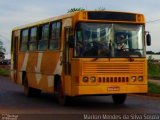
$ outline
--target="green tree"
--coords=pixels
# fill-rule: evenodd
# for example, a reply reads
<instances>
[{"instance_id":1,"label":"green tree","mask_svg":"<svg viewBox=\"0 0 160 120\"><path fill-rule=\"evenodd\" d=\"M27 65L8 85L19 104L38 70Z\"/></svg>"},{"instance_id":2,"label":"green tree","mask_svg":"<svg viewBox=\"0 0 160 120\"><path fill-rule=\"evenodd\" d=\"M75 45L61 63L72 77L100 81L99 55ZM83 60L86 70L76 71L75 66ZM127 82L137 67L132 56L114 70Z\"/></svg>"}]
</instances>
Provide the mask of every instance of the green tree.
<instances>
[{"instance_id":1,"label":"green tree","mask_svg":"<svg viewBox=\"0 0 160 120\"><path fill-rule=\"evenodd\" d=\"M156 54L152 51L146 51L146 54Z\"/></svg>"},{"instance_id":2,"label":"green tree","mask_svg":"<svg viewBox=\"0 0 160 120\"><path fill-rule=\"evenodd\" d=\"M160 55L160 52L156 52L155 54Z\"/></svg>"},{"instance_id":3,"label":"green tree","mask_svg":"<svg viewBox=\"0 0 160 120\"><path fill-rule=\"evenodd\" d=\"M6 48L5 50L2 40L0 40L0 52L6 53L4 52L6 52Z\"/></svg>"},{"instance_id":4,"label":"green tree","mask_svg":"<svg viewBox=\"0 0 160 120\"><path fill-rule=\"evenodd\" d=\"M67 11L67 13L69 13L77 11L84 11L86 9L79 7L81 8L72 8Z\"/></svg>"},{"instance_id":5,"label":"green tree","mask_svg":"<svg viewBox=\"0 0 160 120\"><path fill-rule=\"evenodd\" d=\"M5 48L4 48L2 40L0 40L0 62L2 62L4 60L5 56L4 57L6 50Z\"/></svg>"}]
</instances>

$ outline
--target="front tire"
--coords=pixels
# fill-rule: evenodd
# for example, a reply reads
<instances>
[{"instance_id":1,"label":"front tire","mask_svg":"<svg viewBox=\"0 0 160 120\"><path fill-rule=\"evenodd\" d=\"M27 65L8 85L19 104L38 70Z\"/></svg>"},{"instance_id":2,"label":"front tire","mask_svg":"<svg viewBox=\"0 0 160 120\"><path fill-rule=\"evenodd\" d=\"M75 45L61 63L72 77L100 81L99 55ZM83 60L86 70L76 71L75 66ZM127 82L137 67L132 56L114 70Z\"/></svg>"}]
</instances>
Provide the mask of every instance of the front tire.
<instances>
[{"instance_id":1,"label":"front tire","mask_svg":"<svg viewBox=\"0 0 160 120\"><path fill-rule=\"evenodd\" d=\"M113 94L112 97L114 103L117 104L124 104L126 100L127 96L127 94Z\"/></svg>"},{"instance_id":2,"label":"front tire","mask_svg":"<svg viewBox=\"0 0 160 120\"><path fill-rule=\"evenodd\" d=\"M56 90L58 102L60 105L66 106L64 105L70 105L72 100L72 97L66 96L64 93L63 88L61 83L59 83L57 87L57 92Z\"/></svg>"}]
</instances>

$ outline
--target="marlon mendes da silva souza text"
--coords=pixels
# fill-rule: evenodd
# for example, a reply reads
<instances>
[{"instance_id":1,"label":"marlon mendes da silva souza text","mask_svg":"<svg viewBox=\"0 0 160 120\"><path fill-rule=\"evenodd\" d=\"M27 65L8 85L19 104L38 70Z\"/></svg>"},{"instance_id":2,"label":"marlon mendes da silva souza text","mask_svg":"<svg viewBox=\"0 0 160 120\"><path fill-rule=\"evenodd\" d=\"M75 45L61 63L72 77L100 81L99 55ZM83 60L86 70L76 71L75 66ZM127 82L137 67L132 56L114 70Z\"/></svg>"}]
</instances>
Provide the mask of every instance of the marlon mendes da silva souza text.
<instances>
[{"instance_id":1,"label":"marlon mendes da silva souza text","mask_svg":"<svg viewBox=\"0 0 160 120\"><path fill-rule=\"evenodd\" d=\"M110 115L104 114L85 114L83 115L84 119L85 120L160 120L160 113L159 115L157 114L127 114L121 115L123 114L119 115L121 114L117 115L119 114L108 114Z\"/></svg>"}]
</instances>

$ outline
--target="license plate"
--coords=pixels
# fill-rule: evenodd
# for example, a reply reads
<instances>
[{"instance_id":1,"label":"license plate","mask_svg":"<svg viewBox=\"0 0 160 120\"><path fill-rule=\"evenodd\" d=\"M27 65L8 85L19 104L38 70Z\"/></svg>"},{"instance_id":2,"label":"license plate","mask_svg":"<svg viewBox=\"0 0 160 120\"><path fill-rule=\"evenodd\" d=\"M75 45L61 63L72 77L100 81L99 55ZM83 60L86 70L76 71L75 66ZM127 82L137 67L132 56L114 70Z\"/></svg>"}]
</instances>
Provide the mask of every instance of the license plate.
<instances>
[{"instance_id":1,"label":"license plate","mask_svg":"<svg viewBox=\"0 0 160 120\"><path fill-rule=\"evenodd\" d=\"M116 86L112 86L114 87L108 87L107 90L110 91L120 91L120 87Z\"/></svg>"}]
</instances>

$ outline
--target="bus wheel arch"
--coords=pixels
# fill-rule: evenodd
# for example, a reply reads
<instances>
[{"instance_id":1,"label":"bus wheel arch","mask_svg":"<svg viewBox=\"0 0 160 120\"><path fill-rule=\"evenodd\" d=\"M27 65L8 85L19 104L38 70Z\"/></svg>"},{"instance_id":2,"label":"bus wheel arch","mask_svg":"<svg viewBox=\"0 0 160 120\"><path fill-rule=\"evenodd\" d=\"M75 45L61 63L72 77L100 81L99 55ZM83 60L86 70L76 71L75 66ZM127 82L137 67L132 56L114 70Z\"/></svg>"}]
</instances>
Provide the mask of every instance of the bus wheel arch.
<instances>
[{"instance_id":1,"label":"bus wheel arch","mask_svg":"<svg viewBox=\"0 0 160 120\"><path fill-rule=\"evenodd\" d=\"M22 84L24 87L24 92L25 96L30 97L36 96L40 96L41 92L41 90L39 89L34 88L30 87L28 83L27 72L23 71L22 74Z\"/></svg>"},{"instance_id":2,"label":"bus wheel arch","mask_svg":"<svg viewBox=\"0 0 160 120\"><path fill-rule=\"evenodd\" d=\"M29 86L28 83L27 74L24 70L22 73L22 84L24 87L24 92L25 96L30 96L31 95L31 91Z\"/></svg>"},{"instance_id":3,"label":"bus wheel arch","mask_svg":"<svg viewBox=\"0 0 160 120\"><path fill-rule=\"evenodd\" d=\"M26 76L27 77L26 71L22 71L22 85L24 85L25 81L26 80L27 80Z\"/></svg>"},{"instance_id":4,"label":"bus wheel arch","mask_svg":"<svg viewBox=\"0 0 160 120\"><path fill-rule=\"evenodd\" d=\"M62 84L61 77L61 76L57 74L55 75L54 76L54 91L57 91L59 85Z\"/></svg>"}]
</instances>

